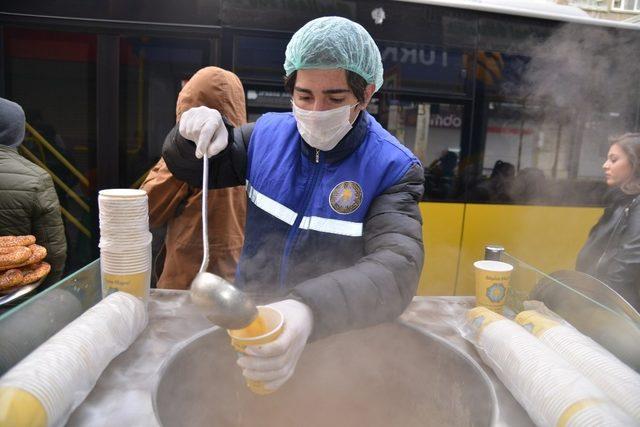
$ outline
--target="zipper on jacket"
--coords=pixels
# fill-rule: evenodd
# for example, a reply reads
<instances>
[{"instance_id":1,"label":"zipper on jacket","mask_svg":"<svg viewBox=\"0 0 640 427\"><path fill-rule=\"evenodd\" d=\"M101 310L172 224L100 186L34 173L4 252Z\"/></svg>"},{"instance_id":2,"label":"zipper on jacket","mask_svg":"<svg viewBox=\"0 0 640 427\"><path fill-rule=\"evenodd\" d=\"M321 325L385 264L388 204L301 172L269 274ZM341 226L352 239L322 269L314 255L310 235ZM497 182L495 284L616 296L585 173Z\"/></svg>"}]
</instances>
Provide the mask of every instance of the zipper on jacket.
<instances>
[{"instance_id":1,"label":"zipper on jacket","mask_svg":"<svg viewBox=\"0 0 640 427\"><path fill-rule=\"evenodd\" d=\"M300 230L299 227L314 190L322 169L320 162L321 158L320 151L316 149L315 164L314 170L305 189L305 194L302 202L296 211L299 213L287 236L281 262L279 274L279 285L280 289L284 288L287 275L288 259L294 246L298 234Z\"/></svg>"}]
</instances>

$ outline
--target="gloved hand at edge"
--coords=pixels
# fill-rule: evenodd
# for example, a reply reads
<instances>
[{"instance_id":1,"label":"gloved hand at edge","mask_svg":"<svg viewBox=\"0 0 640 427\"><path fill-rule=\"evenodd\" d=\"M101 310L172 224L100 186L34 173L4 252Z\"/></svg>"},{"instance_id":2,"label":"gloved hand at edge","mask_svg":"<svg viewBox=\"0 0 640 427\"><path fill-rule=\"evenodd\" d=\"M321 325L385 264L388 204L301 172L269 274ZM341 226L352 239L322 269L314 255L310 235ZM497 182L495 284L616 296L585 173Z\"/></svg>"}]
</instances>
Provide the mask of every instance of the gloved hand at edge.
<instances>
[{"instance_id":1,"label":"gloved hand at edge","mask_svg":"<svg viewBox=\"0 0 640 427\"><path fill-rule=\"evenodd\" d=\"M188 110L181 115L179 123L179 132L182 137L188 140L193 141L196 145L195 155L198 159L202 158L206 151L208 157L212 157L225 149L228 144L228 133L221 116L218 111L204 106L200 106Z\"/></svg>"},{"instance_id":2,"label":"gloved hand at edge","mask_svg":"<svg viewBox=\"0 0 640 427\"><path fill-rule=\"evenodd\" d=\"M244 354L238 359L237 363L243 370L243 375L250 380L263 382L265 389L275 390L282 386L293 374L299 358L306 344L313 327L313 315L310 308L305 304L296 300L288 299L268 305L278 310L284 315L284 329L281 335L275 340L267 344L247 347Z\"/></svg>"}]
</instances>

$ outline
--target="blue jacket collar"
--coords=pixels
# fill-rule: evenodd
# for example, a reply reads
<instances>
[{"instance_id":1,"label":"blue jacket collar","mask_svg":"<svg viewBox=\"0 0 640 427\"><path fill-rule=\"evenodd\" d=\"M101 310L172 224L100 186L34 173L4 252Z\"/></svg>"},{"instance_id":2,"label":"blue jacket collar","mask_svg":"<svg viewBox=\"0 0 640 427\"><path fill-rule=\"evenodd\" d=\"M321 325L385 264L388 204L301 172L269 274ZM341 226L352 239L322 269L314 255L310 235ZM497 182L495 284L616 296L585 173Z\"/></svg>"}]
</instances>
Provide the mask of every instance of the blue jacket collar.
<instances>
[{"instance_id":1,"label":"blue jacket collar","mask_svg":"<svg viewBox=\"0 0 640 427\"><path fill-rule=\"evenodd\" d=\"M337 162L347 157L357 149L364 140L367 132L369 119L369 115L366 111L362 111L358 116L352 128L338 144L335 148L327 152L323 152L323 158L329 162ZM310 146L300 137L302 151L305 156L312 160L315 159L316 149Z\"/></svg>"}]
</instances>

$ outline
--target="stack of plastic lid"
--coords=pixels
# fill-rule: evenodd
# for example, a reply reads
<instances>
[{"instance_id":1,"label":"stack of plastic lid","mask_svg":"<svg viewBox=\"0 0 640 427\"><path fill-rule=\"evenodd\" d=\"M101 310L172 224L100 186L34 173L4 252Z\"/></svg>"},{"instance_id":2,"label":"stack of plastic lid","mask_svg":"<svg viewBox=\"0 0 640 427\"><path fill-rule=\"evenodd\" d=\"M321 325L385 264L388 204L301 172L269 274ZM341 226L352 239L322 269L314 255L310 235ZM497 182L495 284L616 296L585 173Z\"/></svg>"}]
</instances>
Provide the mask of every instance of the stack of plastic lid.
<instances>
[{"instance_id":1,"label":"stack of plastic lid","mask_svg":"<svg viewBox=\"0 0 640 427\"><path fill-rule=\"evenodd\" d=\"M88 310L40 346L0 378L0 399L3 403L3 409L0 413L0 425L15 426L23 425L40 426L64 425L72 411L82 402L92 389L103 371L114 358L132 344L147 324L148 319L144 304L140 299L123 292L117 292L109 296Z\"/></svg>"},{"instance_id":2,"label":"stack of plastic lid","mask_svg":"<svg viewBox=\"0 0 640 427\"><path fill-rule=\"evenodd\" d=\"M484 362L492 368L497 375L526 410L536 424L542 426L589 426L593 425L622 426L636 425L633 418L607 399L605 394L559 355L541 342L516 323L479 306L468 313L469 322L475 327L477 340L475 344Z\"/></svg>"},{"instance_id":3,"label":"stack of plastic lid","mask_svg":"<svg viewBox=\"0 0 640 427\"><path fill-rule=\"evenodd\" d=\"M152 236L149 230L148 207L148 198L145 191L133 189L108 189L99 192L100 250L103 296L116 290L125 291L146 300L149 292L150 278L152 260L151 251Z\"/></svg>"},{"instance_id":4,"label":"stack of plastic lid","mask_svg":"<svg viewBox=\"0 0 640 427\"><path fill-rule=\"evenodd\" d=\"M640 422L640 375L597 343L560 319L554 319L534 310L520 312L515 320L533 333L545 344L561 356L596 385L614 402Z\"/></svg>"}]
</instances>

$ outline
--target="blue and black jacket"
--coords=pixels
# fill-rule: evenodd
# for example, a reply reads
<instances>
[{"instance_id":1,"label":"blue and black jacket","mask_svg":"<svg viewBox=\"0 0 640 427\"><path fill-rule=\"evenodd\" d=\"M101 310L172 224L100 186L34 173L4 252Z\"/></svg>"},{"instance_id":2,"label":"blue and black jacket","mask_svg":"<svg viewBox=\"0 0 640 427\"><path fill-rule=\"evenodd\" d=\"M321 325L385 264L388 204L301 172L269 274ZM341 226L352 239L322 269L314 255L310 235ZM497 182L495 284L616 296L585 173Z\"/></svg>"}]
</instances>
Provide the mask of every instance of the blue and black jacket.
<instances>
[{"instance_id":1,"label":"blue and black jacket","mask_svg":"<svg viewBox=\"0 0 640 427\"><path fill-rule=\"evenodd\" d=\"M272 299L291 297L306 303L314 314L313 339L350 328L368 326L395 318L404 310L415 293L423 262L422 228L418 204L423 192L423 170L417 158L386 131L368 113L362 112L353 128L333 150L324 152L312 148L303 141L297 130L295 119L291 113L268 113L253 124L230 131L230 144L223 152L211 159L210 186L214 188L246 184L249 198L244 246L236 277L236 286L256 295L267 296ZM181 138L176 126L167 137L163 153L167 166L176 177L196 186L200 184L201 162L194 157L194 144Z\"/></svg>"}]
</instances>

